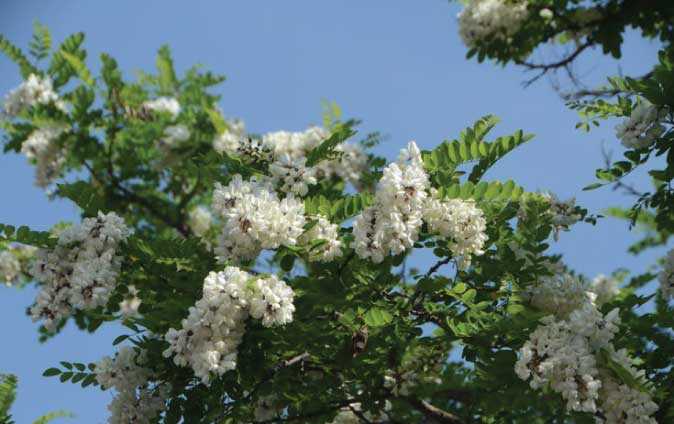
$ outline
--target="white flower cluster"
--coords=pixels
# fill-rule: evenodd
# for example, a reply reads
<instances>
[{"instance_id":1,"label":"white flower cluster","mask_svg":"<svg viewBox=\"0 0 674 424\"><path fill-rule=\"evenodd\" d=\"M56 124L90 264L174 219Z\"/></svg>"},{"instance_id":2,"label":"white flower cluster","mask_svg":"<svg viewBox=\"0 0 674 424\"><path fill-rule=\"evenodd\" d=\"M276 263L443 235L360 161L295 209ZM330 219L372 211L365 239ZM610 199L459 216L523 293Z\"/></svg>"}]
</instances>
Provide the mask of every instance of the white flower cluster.
<instances>
[{"instance_id":1,"label":"white flower cluster","mask_svg":"<svg viewBox=\"0 0 674 424\"><path fill-rule=\"evenodd\" d=\"M6 95L3 102L3 115L7 118L14 118L22 112L30 108L39 104L48 104L52 103L61 109L65 108L64 104L59 100L59 96L53 89L52 81L48 78L44 78L32 73L25 81Z\"/></svg>"},{"instance_id":2,"label":"white flower cluster","mask_svg":"<svg viewBox=\"0 0 674 424\"><path fill-rule=\"evenodd\" d=\"M595 305L600 306L608 302L619 293L618 281L616 279L600 274L591 280L589 290L596 295Z\"/></svg>"},{"instance_id":3,"label":"white flower cluster","mask_svg":"<svg viewBox=\"0 0 674 424\"><path fill-rule=\"evenodd\" d=\"M0 282L4 282L8 287L18 282L19 277L21 273L21 264L17 257L9 251L5 250L0 252Z\"/></svg>"},{"instance_id":4,"label":"white flower cluster","mask_svg":"<svg viewBox=\"0 0 674 424\"><path fill-rule=\"evenodd\" d=\"M388 411L393 407L387 399L383 405L383 412L376 415L369 412L363 412L361 403L357 402L351 404L347 407L340 409L338 413L335 417L329 424L359 424L364 422L356 412L360 413L369 422L384 422L388 421L388 414L384 411Z\"/></svg>"},{"instance_id":5,"label":"white flower cluster","mask_svg":"<svg viewBox=\"0 0 674 424\"><path fill-rule=\"evenodd\" d=\"M331 223L328 219L320 215L309 218L314 220L315 224L298 238L298 244L309 248L309 261L330 262L342 256L342 242L339 240L338 225Z\"/></svg>"},{"instance_id":6,"label":"white flower cluster","mask_svg":"<svg viewBox=\"0 0 674 424\"><path fill-rule=\"evenodd\" d=\"M668 253L665 259L664 267L662 271L659 276L660 290L663 298L668 299L672 298L674 295L674 248L668 252Z\"/></svg>"},{"instance_id":7,"label":"white flower cluster","mask_svg":"<svg viewBox=\"0 0 674 424\"><path fill-rule=\"evenodd\" d=\"M138 295L138 289L133 285L128 285L128 296L124 300L119 303L120 314L124 319L135 318L140 316L139 312L139 308L142 302Z\"/></svg>"},{"instance_id":8,"label":"white flower cluster","mask_svg":"<svg viewBox=\"0 0 674 424\"><path fill-rule=\"evenodd\" d=\"M549 276L542 277L537 284L528 288L532 304L539 309L547 313L554 314L559 317L565 318L574 310L580 308L583 304L593 301L596 296L590 292L588 287L580 280L576 277L568 273L560 273Z\"/></svg>"},{"instance_id":9,"label":"white flower cluster","mask_svg":"<svg viewBox=\"0 0 674 424\"><path fill-rule=\"evenodd\" d=\"M473 201L466 201L458 199L439 200L434 193L427 203L423 215L430 231L436 233L449 240L449 248L457 259L460 270L469 267L473 255L481 256L484 252L483 247L488 239L486 232L486 222L481 209L477 207Z\"/></svg>"},{"instance_id":10,"label":"white flower cluster","mask_svg":"<svg viewBox=\"0 0 674 424\"><path fill-rule=\"evenodd\" d=\"M406 150L402 149L398 163L389 164L384 170L378 185L373 206L366 208L355 218L353 228L354 241L351 246L360 258L368 258L377 263L382 262L389 253L395 255L399 254L412 247L414 243L418 238L418 233L422 225L423 212L427 197L427 190L430 185L428 178L424 170L420 151L415 142L409 142Z\"/></svg>"},{"instance_id":11,"label":"white flower cluster","mask_svg":"<svg viewBox=\"0 0 674 424\"><path fill-rule=\"evenodd\" d=\"M291 196L280 199L267 179L252 179L246 182L237 173L226 187L217 183L213 197L213 209L224 221L224 227L217 239L215 252L221 262L253 259L264 249L275 249L282 245L294 246L302 233L305 222L303 202Z\"/></svg>"},{"instance_id":12,"label":"white flower cluster","mask_svg":"<svg viewBox=\"0 0 674 424\"><path fill-rule=\"evenodd\" d=\"M657 107L651 104L641 103L632 110L631 115L616 127L616 135L624 146L631 149L637 149L650 146L665 130L665 127L661 124L662 120L662 115Z\"/></svg>"},{"instance_id":13,"label":"white flower cluster","mask_svg":"<svg viewBox=\"0 0 674 424\"><path fill-rule=\"evenodd\" d=\"M598 310L595 299L615 294L615 289L606 289L601 286L615 287L603 281L607 278L600 275L590 287L586 287L572 275L565 274L554 278L545 279L542 284L532 290L532 303L551 315L545 317L520 350L519 358L515 365L516 374L523 380L530 380L531 388L538 389L548 387L561 394L567 402L567 410L593 413L600 412L606 416L609 423L638 424L655 422L650 416L657 408L648 395L614 380L609 371L602 368L596 360L600 351L608 352L613 360L620 362L638 379L643 379L643 371L638 372L633 368L624 350L616 351L611 342L618 329L620 322L617 308L604 315ZM647 412L645 415L635 415L633 411ZM587 290L598 290L600 295ZM621 417L617 421L610 417Z\"/></svg>"},{"instance_id":14,"label":"white flower cluster","mask_svg":"<svg viewBox=\"0 0 674 424\"><path fill-rule=\"evenodd\" d=\"M147 361L144 351L139 351L129 346L123 346L117 353L114 358L105 357L95 365L94 371L97 381L103 389L113 388L117 389L117 394L108 407L111 414L108 420L108 424L126 424L130 423L147 424L154 422L156 417L160 414L170 393L170 386L166 384L152 385L148 381L154 377L152 371L145 366Z\"/></svg>"},{"instance_id":15,"label":"white flower cluster","mask_svg":"<svg viewBox=\"0 0 674 424\"><path fill-rule=\"evenodd\" d=\"M73 309L90 309L106 305L111 294L115 287L121 264L121 257L116 254L119 244L125 241L130 232L122 220L113 211L107 214L99 213L97 218L87 218L79 225L74 225L58 232L58 242L55 250L39 249L29 272L37 280L45 284L38 294L35 305L30 309L34 321L43 320L46 327L51 330L64 318L70 315Z\"/></svg>"},{"instance_id":16,"label":"white flower cluster","mask_svg":"<svg viewBox=\"0 0 674 424\"><path fill-rule=\"evenodd\" d=\"M550 201L550 207L549 211L553 228L554 238L556 241L560 230L568 231L570 227L576 223L581 219L581 215L576 212L575 198L571 198L565 201L563 201L554 194L542 194Z\"/></svg>"},{"instance_id":17,"label":"white flower cluster","mask_svg":"<svg viewBox=\"0 0 674 424\"><path fill-rule=\"evenodd\" d=\"M549 385L551 389L561 394L567 402L567 409L573 411L596 412L597 408L596 402L598 398L601 385L595 357L588 344L586 338L573 333L567 321L557 321L554 316L548 316L542 320L542 324L530 335L529 339L520 350L520 357L515 366L515 370L518 376L525 381L532 377L530 384L533 389L540 389Z\"/></svg>"},{"instance_id":18,"label":"white flower cluster","mask_svg":"<svg viewBox=\"0 0 674 424\"><path fill-rule=\"evenodd\" d=\"M207 209L203 207L196 207L189 212L188 219L188 224L191 230L196 236L201 237L206 236L212 225L213 218L211 212Z\"/></svg>"},{"instance_id":19,"label":"white flower cluster","mask_svg":"<svg viewBox=\"0 0 674 424\"><path fill-rule=\"evenodd\" d=\"M429 231L448 239L450 248L460 267L465 268L470 265L471 256L484 254L482 249L487 239L485 232L486 224L482 211L476 207L474 202L458 200L438 200L436 190L427 195L430 183L424 170L420 151L414 142L410 142L406 148L402 150L399 161L388 165L384 170L375 195L374 205L363 210L354 220L354 240L351 246L361 258L368 258L377 263L381 262L389 254L397 255L412 247L418 238L418 234L424 221L428 224Z\"/></svg>"},{"instance_id":20,"label":"white flower cluster","mask_svg":"<svg viewBox=\"0 0 674 424\"><path fill-rule=\"evenodd\" d=\"M619 291L616 280L600 274L587 284L582 280L575 276L566 272L562 272L554 275L542 277L539 283L528 289L532 304L539 309L560 319L566 319L579 311L587 309L586 314L591 314L593 310L598 314L598 307L611 300ZM615 309L611 314L617 314L617 309Z\"/></svg>"},{"instance_id":21,"label":"white flower cluster","mask_svg":"<svg viewBox=\"0 0 674 424\"><path fill-rule=\"evenodd\" d=\"M341 155L339 159L331 160L325 160L312 167L306 167L307 154L330 136L329 132L324 128L313 126L301 132L276 131L265 134L260 139L250 136L246 137L243 124L239 121L234 121L224 133L220 135L213 141L214 150L240 159L247 163L260 162L268 162L274 183L279 185L280 189L285 192L301 196L306 195L309 186L315 184L318 178L328 178L334 175L357 187L363 172L367 167L367 156L360 145L353 143L342 143L335 148Z\"/></svg>"},{"instance_id":22,"label":"white flower cluster","mask_svg":"<svg viewBox=\"0 0 674 424\"><path fill-rule=\"evenodd\" d=\"M469 48L476 47L479 42L491 39L499 39L506 40L517 32L528 16L526 1L489 0L469 0L458 16L460 34L465 45Z\"/></svg>"},{"instance_id":23,"label":"white flower cluster","mask_svg":"<svg viewBox=\"0 0 674 424\"><path fill-rule=\"evenodd\" d=\"M603 369L600 373L602 380L602 387L600 392L601 408L605 412L606 423L635 424L657 424L656 420L651 416L658 410L658 406L651 398L648 393L621 383ZM632 375L638 383L644 385L647 381L644 371L635 369L625 350L621 349L614 353L612 359L618 363Z\"/></svg>"},{"instance_id":24,"label":"white flower cluster","mask_svg":"<svg viewBox=\"0 0 674 424\"><path fill-rule=\"evenodd\" d=\"M142 106L150 111L162 113L167 113L171 115L174 120L180 114L181 107L178 101L174 98L162 96L155 99L145 101Z\"/></svg>"},{"instance_id":25,"label":"white flower cluster","mask_svg":"<svg viewBox=\"0 0 674 424\"><path fill-rule=\"evenodd\" d=\"M174 363L179 366L191 366L195 375L201 379L204 384L209 384L212 374L221 375L236 368L237 350L245 331L245 322L249 317L260 320L265 327L286 324L292 322L294 307L294 292L285 282L272 275L268 277L253 277L246 272L235 267L227 267L223 272L211 272L204 281L202 298L190 307L188 317L182 321L182 327L179 331L172 328L166 333L165 339L170 345L164 352L165 357L173 356Z\"/></svg>"},{"instance_id":26,"label":"white flower cluster","mask_svg":"<svg viewBox=\"0 0 674 424\"><path fill-rule=\"evenodd\" d=\"M162 155L165 161L173 158L172 151L180 146L185 142L189 140L191 133L188 127L179 123L178 125L171 125L164 128L163 135L156 143L157 147Z\"/></svg>"},{"instance_id":27,"label":"white flower cluster","mask_svg":"<svg viewBox=\"0 0 674 424\"><path fill-rule=\"evenodd\" d=\"M56 178L61 174L66 159L64 149L59 145L57 141L60 136L67 131L67 128L61 125L45 125L33 131L23 143L21 150L29 161L35 161L36 167L35 184L40 187L46 187Z\"/></svg>"}]
</instances>

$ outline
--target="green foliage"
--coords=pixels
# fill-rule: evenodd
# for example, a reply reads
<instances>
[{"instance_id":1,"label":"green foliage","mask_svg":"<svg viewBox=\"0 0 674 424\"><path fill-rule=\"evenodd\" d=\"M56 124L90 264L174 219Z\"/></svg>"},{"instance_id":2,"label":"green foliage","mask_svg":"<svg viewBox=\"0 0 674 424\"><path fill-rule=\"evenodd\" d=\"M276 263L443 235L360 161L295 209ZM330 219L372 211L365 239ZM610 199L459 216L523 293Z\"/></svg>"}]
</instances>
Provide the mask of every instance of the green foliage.
<instances>
[{"instance_id":1,"label":"green foliage","mask_svg":"<svg viewBox=\"0 0 674 424\"><path fill-rule=\"evenodd\" d=\"M499 119L486 115L453 139L421 154L434 193L442 198L470 200L484 215L487 239L482 254L473 256L471 266L463 270L452 246L459 240L432 232L429 224L420 225L413 247L377 262L359 257L351 246L354 238L350 220L374 203L375 187L386 161L370 154L360 184L349 185L337 175L319 179L302 199L307 220L305 232L318 224L310 216L321 215L338 225L341 256L327 263L314 261L315 253L326 246L328 240L288 243L249 261L220 263L213 252L224 221L216 215L206 233L197 238L191 212L211 205L215 183L228 184L237 173L245 179L270 175L268 161L226 156L213 150L213 140L226 132L231 123L217 111L218 96L209 91L225 79L195 66L179 76L167 45L158 50L155 74L140 72L135 80L126 80L114 58L102 53L100 76L87 68L83 33L70 36L52 53L48 72L67 107L64 112L48 104L33 107L24 122L4 122L7 152L18 152L29 135L44 123L65 125L69 130L54 142L64 155L63 174L52 196L69 199L80 208L83 217L96 216L99 211L117 213L133 231L116 253L121 259L120 275L106 305L73 312L72 319L79 328L93 333L106 321L120 321L126 328L111 345L128 344L143 351L156 384L172 385L160 422L185 424L251 422L259 401L273 394L283 408L284 420L308 424L329 422L342 407L358 401L364 410L376 414L388 399L391 422L415 423L440 418L423 408L425 401L458 417L461 422L507 423L591 422L591 415L563 413L565 401L551 392L533 390L514 373L517 352L545 314L532 306L528 289L550 273L559 258L548 254L552 241L566 225L554 221L549 197L527 191L513 180L497 181L484 177L500 160L533 137L520 130L511 135L488 139ZM214 378L209 388L202 384L189 367L178 366L162 354L169 346L162 336L171 328L179 328L202 293L205 276L234 264L258 276L277 274L295 291L293 323L267 328L249 319L239 347L236 369ZM615 344L640 355L654 386L640 387L630 373L604 353L600 363L621 382L652 392L664 411L669 408L662 389L671 385L672 311L662 298L640 292L657 276L651 271L631 278L607 307L619 307L623 324ZM671 231L661 214L670 198L664 195L672 178L669 168L652 170L656 193L641 202L656 210L610 209L610 216L631 219L645 230L645 237L632 247L633 253L665 244ZM341 109L326 101L322 120L330 135L307 154L307 167L339 159L338 146L355 135L356 120L340 121ZM615 183L658 155L670 159L671 134L667 133L651 149L626 151L625 158L598 172L600 185ZM663 106L673 98L670 61L664 56L654 83L628 79L611 79L610 86L630 91ZM0 224L0 248L15 243L53 249L56 238L50 233ZM85 387L97 385L93 364L63 361L42 374ZM634 104L626 95L615 103L576 104L589 125L605 116L628 115ZM488 43L472 52L482 58L530 51L538 37L514 36L515 48ZM42 61L52 49L48 30L37 25L30 55ZM149 110L145 101L167 95L179 101L182 110L176 115ZM183 124L190 132L187 142L172 145L166 141L166 127ZM7 415L15 380L0 386L0 411ZM122 316L120 303L136 296L140 303L138 316ZM18 49L5 42L2 49L23 68L32 66ZM414 252L424 251L436 262L425 270L416 269ZM414 378L406 394L385 384L384 375L398 381ZM616 37L600 34L597 40L612 54L617 54ZM363 138L361 145L371 147L382 139L377 132ZM596 220L579 206L570 212L589 222ZM42 340L55 335L67 324L64 318L53 333L42 327ZM526 22L528 30L542 29L539 21ZM656 311L644 313L638 308L655 303ZM448 360L461 347L461 361ZM552 6L550 2L530 1L533 6ZM560 9L577 2L554 2ZM242 232L249 223L239 221Z\"/></svg>"},{"instance_id":2,"label":"green foliage","mask_svg":"<svg viewBox=\"0 0 674 424\"><path fill-rule=\"evenodd\" d=\"M9 412L10 409L15 400L18 381L17 377L13 375L0 374L0 424L15 424ZM32 424L46 424L57 418L66 417L75 417L72 413L62 410L51 412L40 417Z\"/></svg>"},{"instance_id":3,"label":"green foliage","mask_svg":"<svg viewBox=\"0 0 674 424\"><path fill-rule=\"evenodd\" d=\"M332 133L328 139L324 141L307 154L306 166L313 166L326 159L334 159L338 153L335 149L339 144L357 133L351 128L356 125L358 121L346 121L348 122L336 124L333 128Z\"/></svg>"},{"instance_id":4,"label":"green foliage","mask_svg":"<svg viewBox=\"0 0 674 424\"><path fill-rule=\"evenodd\" d=\"M48 57L52 46L51 35L47 27L35 21L34 24L34 31L32 41L29 43L31 56L37 61L39 61Z\"/></svg>"},{"instance_id":5,"label":"green foliage","mask_svg":"<svg viewBox=\"0 0 674 424\"><path fill-rule=\"evenodd\" d=\"M178 84L174 69L174 66L168 45L164 45L159 49L156 61L157 62L158 78L159 84L161 88L162 94L171 94L178 88Z\"/></svg>"}]
</instances>

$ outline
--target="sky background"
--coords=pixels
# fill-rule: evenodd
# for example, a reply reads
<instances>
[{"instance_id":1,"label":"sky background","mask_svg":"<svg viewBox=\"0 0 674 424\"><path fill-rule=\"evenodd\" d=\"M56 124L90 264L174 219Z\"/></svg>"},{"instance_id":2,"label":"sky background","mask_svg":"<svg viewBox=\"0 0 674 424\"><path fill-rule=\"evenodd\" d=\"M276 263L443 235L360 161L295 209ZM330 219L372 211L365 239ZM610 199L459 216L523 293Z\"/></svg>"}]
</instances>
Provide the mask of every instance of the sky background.
<instances>
[{"instance_id":1,"label":"sky background","mask_svg":"<svg viewBox=\"0 0 674 424\"><path fill-rule=\"evenodd\" d=\"M486 114L495 114L502 120L492 134L505 135L521 128L537 137L504 159L486 176L491 179L513 178L528 190L551 190L563 198L575 196L579 204L596 214L609 205L629 205L633 200L610 189L581 192L581 187L594 182L594 170L602 164L602 144L617 155L622 154L611 123L588 134L574 129L578 116L566 108L546 77L525 90L521 84L529 76L517 68L466 60L455 18L460 6L443 0L410 1L388 0L321 2L313 0L177 1L159 0L102 2L63 0L0 0L0 34L22 48L27 46L35 19L49 27L56 45L72 32L85 31L89 67L99 69L98 56L103 51L115 57L129 79L135 69L154 71L156 48L169 43L179 72L198 62L228 78L216 91L223 96L220 106L228 117L242 118L251 132L260 133L273 130L300 130L321 120L321 99L338 102L345 118L362 118L361 132L380 131L388 137L375 151L392 160L408 140L416 140L421 148L431 149L443 140L458 137L458 132ZM73 412L78 416L61 422L86 424L105 423L112 393L41 377L43 370L61 361L94 362L116 350L110 342L123 331L116 325L106 325L93 335L82 333L69 325L58 337L39 345L37 327L24 312L37 293L31 286L21 290L0 287L0 322L4 333L0 348L0 372L19 375L19 393L12 412L18 424L31 422L43 413L62 408ZM627 223L605 218L595 227L580 223L553 246L573 268L590 277L620 268L641 272L663 254L661 250L650 251L636 259L624 251L636 235L628 233ZM44 192L33 185L33 170L21 155L0 155L0 222L46 230L56 222L78 220L78 209L66 201L50 201ZM595 51L583 57L576 69L583 80L593 84L613 74L641 75L653 65L658 45L630 32L626 38L624 57L619 64ZM17 67L4 56L0 56L0 95L21 83ZM537 58L554 58L564 50L559 48L537 53ZM637 173L631 180L645 188L647 180ZM431 263L431 257L420 257L421 268Z\"/></svg>"}]
</instances>

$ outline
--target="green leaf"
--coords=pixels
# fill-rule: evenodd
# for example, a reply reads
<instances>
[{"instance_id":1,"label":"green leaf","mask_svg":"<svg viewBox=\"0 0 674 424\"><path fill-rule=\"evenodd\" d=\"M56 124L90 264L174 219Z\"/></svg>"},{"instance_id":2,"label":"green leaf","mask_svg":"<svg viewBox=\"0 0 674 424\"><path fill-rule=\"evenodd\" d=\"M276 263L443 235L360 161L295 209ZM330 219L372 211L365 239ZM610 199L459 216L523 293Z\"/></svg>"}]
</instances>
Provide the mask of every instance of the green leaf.
<instances>
[{"instance_id":1,"label":"green leaf","mask_svg":"<svg viewBox=\"0 0 674 424\"><path fill-rule=\"evenodd\" d=\"M34 26L33 38L29 44L30 48L30 54L35 58L36 62L47 57L52 46L52 41L50 33L47 27L35 21Z\"/></svg>"},{"instance_id":2,"label":"green leaf","mask_svg":"<svg viewBox=\"0 0 674 424\"><path fill-rule=\"evenodd\" d=\"M163 45L158 52L156 60L160 86L163 94L170 94L178 89L178 84L174 69L174 65L168 45Z\"/></svg>"},{"instance_id":3,"label":"green leaf","mask_svg":"<svg viewBox=\"0 0 674 424\"><path fill-rule=\"evenodd\" d=\"M32 74L39 74L38 70L33 66L20 49L12 44L7 40L0 35L0 50L11 60L15 62L19 66L22 77L26 79Z\"/></svg>"},{"instance_id":4,"label":"green leaf","mask_svg":"<svg viewBox=\"0 0 674 424\"><path fill-rule=\"evenodd\" d=\"M61 52L62 56L71 67L75 70L78 77L87 85L92 86L95 84L94 80L89 70L86 66L82 58L74 54L66 52Z\"/></svg>"},{"instance_id":5,"label":"green leaf","mask_svg":"<svg viewBox=\"0 0 674 424\"><path fill-rule=\"evenodd\" d=\"M601 187L605 184L599 183L593 183L582 188L583 191L588 191L593 190L597 188Z\"/></svg>"},{"instance_id":6,"label":"green leaf","mask_svg":"<svg viewBox=\"0 0 674 424\"><path fill-rule=\"evenodd\" d=\"M108 87L113 88L119 88L122 84L122 75L117 63L115 59L109 55L105 53L101 53L100 58L103 64L101 75L103 80Z\"/></svg>"},{"instance_id":7,"label":"green leaf","mask_svg":"<svg viewBox=\"0 0 674 424\"><path fill-rule=\"evenodd\" d=\"M14 402L16 395L16 391L18 383L18 379L15 375L9 374L0 374L0 419L1 421L4 417L8 417L10 408Z\"/></svg>"},{"instance_id":8,"label":"green leaf","mask_svg":"<svg viewBox=\"0 0 674 424\"><path fill-rule=\"evenodd\" d=\"M348 121L343 124L335 125L333 132L328 139L324 141L308 153L307 156L306 166L313 166L325 159L332 159L336 157L336 152L335 148L342 142L356 134L356 133L352 128L356 123L356 121Z\"/></svg>"},{"instance_id":9,"label":"green leaf","mask_svg":"<svg viewBox=\"0 0 674 424\"><path fill-rule=\"evenodd\" d=\"M387 310L375 307L369 309L363 317L366 324L371 327L379 327L384 326L389 323L393 320L393 316Z\"/></svg>"},{"instance_id":10,"label":"green leaf","mask_svg":"<svg viewBox=\"0 0 674 424\"><path fill-rule=\"evenodd\" d=\"M99 211L105 211L104 200L96 187L89 183L84 181L79 181L69 184L58 184L57 193L61 196L68 198L81 208L87 216L96 216Z\"/></svg>"},{"instance_id":11,"label":"green leaf","mask_svg":"<svg viewBox=\"0 0 674 424\"><path fill-rule=\"evenodd\" d=\"M113 342L112 344L114 345L118 345L119 344L130 337L129 335L121 335L117 337L116 337Z\"/></svg>"},{"instance_id":12,"label":"green leaf","mask_svg":"<svg viewBox=\"0 0 674 424\"><path fill-rule=\"evenodd\" d=\"M48 369L44 371L42 375L47 377L54 376L61 374L61 370L57 368L51 367L53 368L48 368Z\"/></svg>"}]
</instances>

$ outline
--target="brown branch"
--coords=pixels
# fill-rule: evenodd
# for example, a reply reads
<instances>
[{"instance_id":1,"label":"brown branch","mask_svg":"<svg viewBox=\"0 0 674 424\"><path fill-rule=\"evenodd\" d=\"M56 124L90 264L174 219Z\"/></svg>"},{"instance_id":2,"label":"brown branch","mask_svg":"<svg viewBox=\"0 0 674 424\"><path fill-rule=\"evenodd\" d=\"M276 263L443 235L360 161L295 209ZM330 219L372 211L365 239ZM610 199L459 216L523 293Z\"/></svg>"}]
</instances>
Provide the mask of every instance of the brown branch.
<instances>
[{"instance_id":1,"label":"brown branch","mask_svg":"<svg viewBox=\"0 0 674 424\"><path fill-rule=\"evenodd\" d=\"M158 219L168 226L175 229L186 238L190 235L190 231L187 226L171 218L171 216L166 214L144 198L131 191L119 183L119 182L112 174L110 177L110 186L122 193L122 194L131 203L135 203L141 206ZM93 169L88 163L83 162L84 166L89 172L93 178L101 184L106 184L106 181L99 175Z\"/></svg>"},{"instance_id":2,"label":"brown branch","mask_svg":"<svg viewBox=\"0 0 674 424\"><path fill-rule=\"evenodd\" d=\"M585 89L569 93L562 94L562 98L567 101L578 100L585 97L601 98L605 98L612 97L621 93L625 93L623 91L617 88L602 87L595 89ZM647 79L653 77L653 70L639 77L633 79Z\"/></svg>"},{"instance_id":3,"label":"brown branch","mask_svg":"<svg viewBox=\"0 0 674 424\"><path fill-rule=\"evenodd\" d=\"M413 397L405 397L404 399L413 407L423 414L424 416L441 424L466 424L463 420L457 416L449 412L435 406L424 400L417 399Z\"/></svg>"},{"instance_id":4,"label":"brown branch","mask_svg":"<svg viewBox=\"0 0 674 424\"><path fill-rule=\"evenodd\" d=\"M530 71L536 70L540 72L532 78L524 82L524 86L528 87L543 76L549 71L567 67L585 50L595 44L594 40L587 38L585 42L577 46L575 50L564 58L556 62L548 63L534 63L523 61L515 61L516 64L523 66Z\"/></svg>"}]
</instances>

